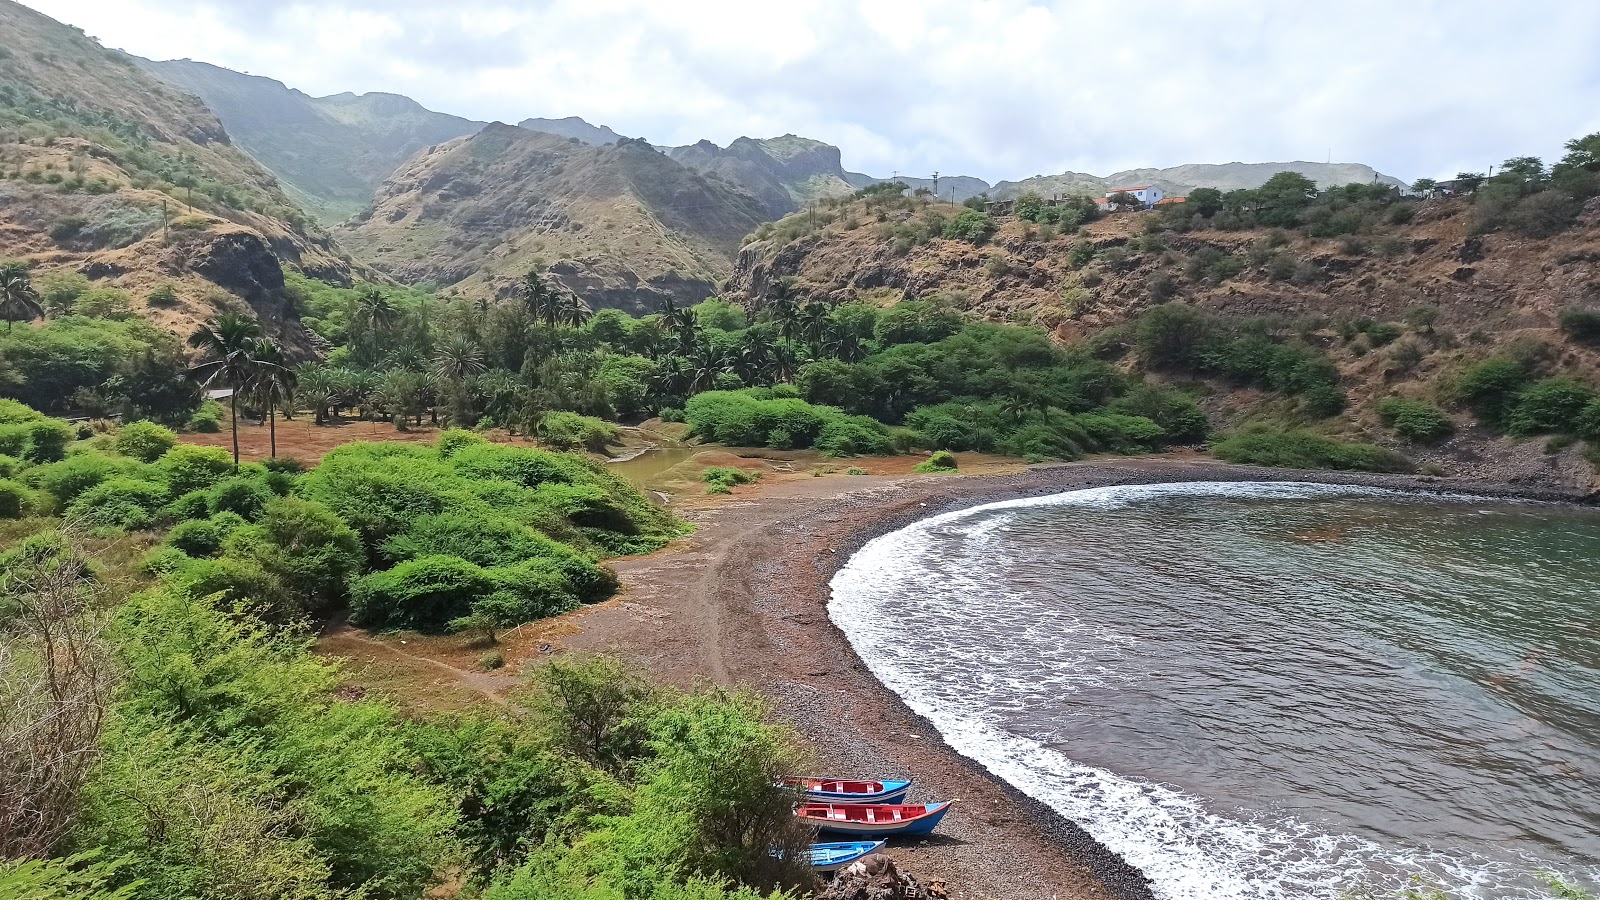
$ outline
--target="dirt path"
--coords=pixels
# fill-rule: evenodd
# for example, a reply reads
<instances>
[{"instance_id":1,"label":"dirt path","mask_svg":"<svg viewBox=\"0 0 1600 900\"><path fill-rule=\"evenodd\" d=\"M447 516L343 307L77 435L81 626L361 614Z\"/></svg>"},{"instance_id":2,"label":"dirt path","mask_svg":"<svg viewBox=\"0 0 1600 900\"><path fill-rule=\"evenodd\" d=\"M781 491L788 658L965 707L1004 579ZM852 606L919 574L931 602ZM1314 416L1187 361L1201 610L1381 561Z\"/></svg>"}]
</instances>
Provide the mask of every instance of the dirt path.
<instances>
[{"instance_id":1,"label":"dirt path","mask_svg":"<svg viewBox=\"0 0 1600 900\"><path fill-rule=\"evenodd\" d=\"M512 676L465 670L436 659L410 652L388 641L373 637L364 631L341 624L330 630L319 639L319 654L356 659L370 654L360 654L358 647L403 661L408 668L428 672L443 678L450 684L471 691L498 706L508 709L514 705L503 695L516 685L516 680Z\"/></svg>"}]
</instances>

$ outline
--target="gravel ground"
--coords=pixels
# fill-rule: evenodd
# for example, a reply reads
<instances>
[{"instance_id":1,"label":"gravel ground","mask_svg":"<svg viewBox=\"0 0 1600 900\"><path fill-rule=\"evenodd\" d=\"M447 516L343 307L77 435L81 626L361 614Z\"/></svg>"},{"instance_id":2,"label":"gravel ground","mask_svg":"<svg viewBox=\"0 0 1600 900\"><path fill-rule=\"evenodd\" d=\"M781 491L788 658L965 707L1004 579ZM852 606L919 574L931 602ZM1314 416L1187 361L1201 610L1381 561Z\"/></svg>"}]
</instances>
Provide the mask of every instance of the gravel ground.
<instances>
[{"instance_id":1,"label":"gravel ground","mask_svg":"<svg viewBox=\"0 0 1600 900\"><path fill-rule=\"evenodd\" d=\"M1571 501L1576 496L1555 490L1434 478L1272 470L1221 464L1203 459L1145 458L1036 467L1015 475L969 476L779 478L742 490L714 507L682 510L698 527L693 536L649 557L618 561L624 594L577 617L578 632L559 639L562 648L607 651L632 659L667 681L686 686L708 682L751 687L765 695L816 751L816 771L844 776L913 775L918 783L911 802L957 798L956 806L933 837L892 843L889 854L920 881L943 881L953 898L1113 898L1135 900L1152 897L1145 877L1078 827L945 746L932 728L874 679L827 617L828 580L856 549L872 538L936 513L997 500L1115 484L1256 480L1315 481L1427 491L1466 490L1477 494Z\"/></svg>"}]
</instances>

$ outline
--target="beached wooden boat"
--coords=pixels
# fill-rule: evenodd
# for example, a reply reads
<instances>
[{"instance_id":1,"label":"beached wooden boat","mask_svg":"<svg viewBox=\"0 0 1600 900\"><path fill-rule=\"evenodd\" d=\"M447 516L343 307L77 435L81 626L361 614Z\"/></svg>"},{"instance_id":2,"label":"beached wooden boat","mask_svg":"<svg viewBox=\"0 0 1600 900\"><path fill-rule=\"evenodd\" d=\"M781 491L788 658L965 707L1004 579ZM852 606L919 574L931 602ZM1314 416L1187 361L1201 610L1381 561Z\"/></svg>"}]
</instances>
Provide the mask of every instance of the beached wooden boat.
<instances>
[{"instance_id":1,"label":"beached wooden boat","mask_svg":"<svg viewBox=\"0 0 1600 900\"><path fill-rule=\"evenodd\" d=\"M885 842L881 841L865 841L811 844L809 850L811 866L819 872L825 873L834 872L881 848Z\"/></svg>"},{"instance_id":2,"label":"beached wooden boat","mask_svg":"<svg viewBox=\"0 0 1600 900\"><path fill-rule=\"evenodd\" d=\"M819 829L846 834L880 837L898 835L925 835L932 831L948 811L951 803L945 802L933 804L896 805L872 804L845 804L827 803L803 804L796 809L796 815Z\"/></svg>"},{"instance_id":3,"label":"beached wooden boat","mask_svg":"<svg viewBox=\"0 0 1600 900\"><path fill-rule=\"evenodd\" d=\"M784 779L783 785L804 791L807 802L857 804L863 803L894 804L901 802L913 782L909 780L854 780L814 777L794 777Z\"/></svg>"}]
</instances>

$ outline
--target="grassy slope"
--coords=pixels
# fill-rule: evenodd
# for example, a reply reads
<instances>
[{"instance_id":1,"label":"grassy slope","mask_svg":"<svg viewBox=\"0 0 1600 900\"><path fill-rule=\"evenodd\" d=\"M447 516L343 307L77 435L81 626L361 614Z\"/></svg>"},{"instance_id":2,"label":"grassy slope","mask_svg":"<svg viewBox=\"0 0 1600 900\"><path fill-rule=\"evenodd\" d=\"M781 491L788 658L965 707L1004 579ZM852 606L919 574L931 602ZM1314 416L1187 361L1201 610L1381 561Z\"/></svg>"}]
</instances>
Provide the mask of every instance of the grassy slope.
<instances>
[{"instance_id":1,"label":"grassy slope","mask_svg":"<svg viewBox=\"0 0 1600 900\"><path fill-rule=\"evenodd\" d=\"M39 276L54 270L80 271L142 295L159 281L178 284L183 302L166 310L139 309L159 324L181 332L214 313L219 299L229 294L242 298L265 319L286 322L293 316L269 270L282 262L334 281L348 278L351 267L326 236L311 226L266 170L232 144L221 123L199 100L145 74L124 54L107 50L77 30L7 0L0 4L0 227L0 257L27 259ZM106 239L62 238L61 223L76 220L107 232ZM186 226L163 237L162 217Z\"/></svg>"}]
</instances>

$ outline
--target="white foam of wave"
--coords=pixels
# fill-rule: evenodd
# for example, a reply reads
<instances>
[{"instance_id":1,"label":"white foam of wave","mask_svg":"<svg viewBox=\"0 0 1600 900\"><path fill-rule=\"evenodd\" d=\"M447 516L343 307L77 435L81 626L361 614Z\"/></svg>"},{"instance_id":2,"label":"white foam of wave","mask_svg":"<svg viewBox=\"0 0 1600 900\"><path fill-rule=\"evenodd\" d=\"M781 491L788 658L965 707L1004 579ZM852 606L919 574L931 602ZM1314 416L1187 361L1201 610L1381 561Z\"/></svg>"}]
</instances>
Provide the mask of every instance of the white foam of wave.
<instances>
[{"instance_id":1,"label":"white foam of wave","mask_svg":"<svg viewBox=\"0 0 1600 900\"><path fill-rule=\"evenodd\" d=\"M1473 854L1456 854L1380 845L1359 836L1334 834L1292 818L1279 816L1225 816L1207 808L1203 800L1175 789L1084 765L1034 740L1011 733L994 722L985 689L953 694L930 683L907 666L908 642L895 629L894 604L904 600L903 589L928 564L922 553L928 532L941 530L986 543L999 540L1010 510L1051 505L1106 510L1171 497L1291 500L1401 493L1382 489L1306 483L1193 482L1180 484L1113 486L994 503L931 517L868 543L834 576L830 615L877 677L931 723L951 747L1076 823L1145 874L1162 900L1280 900L1346 897L1355 888L1394 892L1417 886L1409 879L1420 872L1464 897L1541 898L1550 896L1529 877L1539 866L1515 867ZM1096 662L1090 667L1052 667L1051 687L1067 691L1128 677ZM955 661L969 687L1005 683L1008 675L981 669L982 647L970 648ZM939 577L954 596L977 596L997 590L985 573L944 573ZM1112 644L1126 646L1135 641L1126 635L1097 635Z\"/></svg>"}]
</instances>

